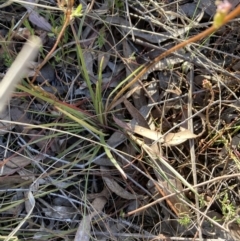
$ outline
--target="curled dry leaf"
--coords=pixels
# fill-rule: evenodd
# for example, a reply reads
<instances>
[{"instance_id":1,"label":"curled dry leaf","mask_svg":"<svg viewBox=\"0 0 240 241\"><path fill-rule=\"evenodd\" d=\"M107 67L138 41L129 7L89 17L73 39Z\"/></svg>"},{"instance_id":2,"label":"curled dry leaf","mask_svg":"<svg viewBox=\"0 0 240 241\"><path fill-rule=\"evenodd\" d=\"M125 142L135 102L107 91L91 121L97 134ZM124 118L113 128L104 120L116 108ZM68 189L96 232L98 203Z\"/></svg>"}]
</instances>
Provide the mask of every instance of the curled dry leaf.
<instances>
[{"instance_id":1,"label":"curled dry leaf","mask_svg":"<svg viewBox=\"0 0 240 241\"><path fill-rule=\"evenodd\" d=\"M142 136L150 139L156 141L163 142L163 138L162 140L163 135L162 135L158 132L157 131L153 131L144 127L136 125L132 125L127 123L125 123L113 116L114 121L121 127L127 131L138 134Z\"/></svg>"},{"instance_id":2,"label":"curled dry leaf","mask_svg":"<svg viewBox=\"0 0 240 241\"><path fill-rule=\"evenodd\" d=\"M167 146L173 146L178 145L186 141L187 140L192 139L197 137L197 135L196 135L190 131L188 130L183 130L185 131L181 131L176 133L168 133L164 138L164 145Z\"/></svg>"}]
</instances>

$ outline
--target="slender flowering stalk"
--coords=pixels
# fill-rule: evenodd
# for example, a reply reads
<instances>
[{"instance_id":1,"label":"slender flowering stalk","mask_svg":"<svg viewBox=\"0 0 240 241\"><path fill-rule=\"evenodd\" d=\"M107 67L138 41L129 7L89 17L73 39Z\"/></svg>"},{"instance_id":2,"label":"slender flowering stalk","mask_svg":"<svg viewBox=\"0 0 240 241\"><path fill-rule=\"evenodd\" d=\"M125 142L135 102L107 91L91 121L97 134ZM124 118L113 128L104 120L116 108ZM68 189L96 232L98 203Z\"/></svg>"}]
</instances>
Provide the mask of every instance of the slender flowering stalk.
<instances>
[{"instance_id":1,"label":"slender flowering stalk","mask_svg":"<svg viewBox=\"0 0 240 241\"><path fill-rule=\"evenodd\" d=\"M223 25L224 19L229 12L232 7L232 5L228 0L224 0L222 1L218 1L216 2L217 8L216 13L214 17L213 24L214 27L217 28L221 27Z\"/></svg>"}]
</instances>

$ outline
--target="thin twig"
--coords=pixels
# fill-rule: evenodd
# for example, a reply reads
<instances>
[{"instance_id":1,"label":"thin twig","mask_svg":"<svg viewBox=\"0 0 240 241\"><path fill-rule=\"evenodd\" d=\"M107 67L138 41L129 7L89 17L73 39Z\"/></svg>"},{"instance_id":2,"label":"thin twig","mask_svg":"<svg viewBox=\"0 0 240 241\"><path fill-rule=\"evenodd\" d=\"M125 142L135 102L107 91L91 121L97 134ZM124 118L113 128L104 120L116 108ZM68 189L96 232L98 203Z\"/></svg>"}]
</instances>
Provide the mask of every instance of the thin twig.
<instances>
[{"instance_id":1,"label":"thin twig","mask_svg":"<svg viewBox=\"0 0 240 241\"><path fill-rule=\"evenodd\" d=\"M197 179L196 160L195 150L194 141L192 138L190 141L189 139L190 151L191 162L192 168L193 183L195 186L198 182ZM191 64L190 75L190 79L189 83L190 89L189 87L188 106L188 117L190 117L192 116L193 102L192 96L193 92L193 88L194 82L193 84L194 74L194 70L192 65ZM194 239L196 239L198 233L200 240L202 240L202 234L201 225L200 227L201 219L200 214L197 210L196 214L197 216L198 232L196 232ZM193 119L191 118L188 121L188 129L193 133L194 130L193 125ZM196 209L199 210L199 198L197 194L197 188L195 188L196 193L195 194L195 201Z\"/></svg>"}]
</instances>

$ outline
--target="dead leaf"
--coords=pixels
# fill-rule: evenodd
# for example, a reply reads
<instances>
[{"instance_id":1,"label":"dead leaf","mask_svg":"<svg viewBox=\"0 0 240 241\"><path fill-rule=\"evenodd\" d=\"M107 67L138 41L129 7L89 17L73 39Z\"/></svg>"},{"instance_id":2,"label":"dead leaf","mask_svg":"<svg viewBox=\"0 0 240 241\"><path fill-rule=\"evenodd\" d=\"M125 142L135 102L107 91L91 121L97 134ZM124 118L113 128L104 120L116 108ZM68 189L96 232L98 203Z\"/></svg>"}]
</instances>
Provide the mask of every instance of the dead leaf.
<instances>
[{"instance_id":1,"label":"dead leaf","mask_svg":"<svg viewBox=\"0 0 240 241\"><path fill-rule=\"evenodd\" d=\"M163 135L156 131L153 131L149 129L145 128L141 126L129 124L130 123L125 123L113 116L114 121L121 127L125 130L134 133L138 134L142 136L150 139L155 141L159 141L160 143L164 141L162 137L163 137Z\"/></svg>"},{"instance_id":2,"label":"dead leaf","mask_svg":"<svg viewBox=\"0 0 240 241\"><path fill-rule=\"evenodd\" d=\"M5 240L10 240L10 237L12 237L17 233L24 223L26 223L26 222L30 217L30 216L32 213L35 206L35 199L31 191L27 191L29 192L25 192L25 198L30 202L28 203L32 206L29 206L29 209L26 215L18 224L11 232ZM31 190L31 187L30 188Z\"/></svg>"},{"instance_id":3,"label":"dead leaf","mask_svg":"<svg viewBox=\"0 0 240 241\"><path fill-rule=\"evenodd\" d=\"M7 210L1 213L4 214L11 214L17 216L21 213L24 208L24 204L23 202L19 202L19 204L17 205L12 206L12 207ZM23 197L23 193L18 191L11 199L11 203L16 203L16 202L21 200L25 197Z\"/></svg>"},{"instance_id":4,"label":"dead leaf","mask_svg":"<svg viewBox=\"0 0 240 241\"><path fill-rule=\"evenodd\" d=\"M76 209L72 207L58 206L52 205L51 207L45 208L42 209L46 216L48 217L60 219L72 219L76 213Z\"/></svg>"},{"instance_id":5,"label":"dead leaf","mask_svg":"<svg viewBox=\"0 0 240 241\"><path fill-rule=\"evenodd\" d=\"M240 61L237 61L232 67L233 70L238 71L239 71L240 67Z\"/></svg>"},{"instance_id":6,"label":"dead leaf","mask_svg":"<svg viewBox=\"0 0 240 241\"><path fill-rule=\"evenodd\" d=\"M2 176L11 175L15 173L15 172L19 172L20 169L28 165L32 162L32 160L26 157L22 156L16 156L11 158L8 159L10 160L7 160L7 164L5 164L2 171L0 175ZM39 156L34 159L37 161L42 160L42 157Z\"/></svg>"},{"instance_id":7,"label":"dead leaf","mask_svg":"<svg viewBox=\"0 0 240 241\"><path fill-rule=\"evenodd\" d=\"M18 170L17 172L23 180L31 180L31 181L35 180L35 178L33 174L31 175L29 171L24 169L20 169L22 170Z\"/></svg>"},{"instance_id":8,"label":"dead leaf","mask_svg":"<svg viewBox=\"0 0 240 241\"><path fill-rule=\"evenodd\" d=\"M128 123L125 123L113 116L113 118L116 123L117 124L125 130L134 133L138 134L142 136L158 142L160 143L164 143L165 146L173 146L178 145L186 141L187 140L192 139L197 137L198 136L188 130L181 131L176 133L169 133L165 136L156 131L151 130L137 125L132 125Z\"/></svg>"},{"instance_id":9,"label":"dead leaf","mask_svg":"<svg viewBox=\"0 0 240 241\"><path fill-rule=\"evenodd\" d=\"M28 116L25 110L27 110L28 107L27 104L19 102L19 100L12 100L12 106L17 106L10 109L10 113L12 121L22 123L28 124L32 124L32 121ZM17 125L15 126L16 130L20 133L23 132L27 133L29 130L26 126L21 125Z\"/></svg>"},{"instance_id":10,"label":"dead leaf","mask_svg":"<svg viewBox=\"0 0 240 241\"><path fill-rule=\"evenodd\" d=\"M7 189L14 188L15 185L20 183L24 181L23 180L19 175L15 175L13 176L0 176L0 189L2 190ZM0 191L0 195L1 194L6 191Z\"/></svg>"},{"instance_id":11,"label":"dead leaf","mask_svg":"<svg viewBox=\"0 0 240 241\"><path fill-rule=\"evenodd\" d=\"M0 176L8 176L14 174L17 170L10 168L9 168L5 166L4 165L3 170L1 170Z\"/></svg>"},{"instance_id":12,"label":"dead leaf","mask_svg":"<svg viewBox=\"0 0 240 241\"><path fill-rule=\"evenodd\" d=\"M197 4L193 2L189 3L187 3L179 6L180 11L184 13L187 16L192 19L194 19L195 16L201 13L201 11L197 8Z\"/></svg>"},{"instance_id":13,"label":"dead leaf","mask_svg":"<svg viewBox=\"0 0 240 241\"><path fill-rule=\"evenodd\" d=\"M138 198L142 196L131 194L131 193L127 191L123 188L113 179L108 178L103 176L104 177L102 177L105 182L107 186L112 192L116 193L116 194L124 199L130 200ZM105 167L101 166L101 171L107 172L105 171L109 170L109 171L111 170Z\"/></svg>"},{"instance_id":14,"label":"dead leaf","mask_svg":"<svg viewBox=\"0 0 240 241\"><path fill-rule=\"evenodd\" d=\"M29 21L33 23L35 25L43 30L50 32L52 28L52 27L47 20L38 14L38 12L36 12L35 7L36 6L25 3L19 3L26 8L28 13L29 13ZM28 0L24 2L38 3L38 0Z\"/></svg>"},{"instance_id":15,"label":"dead leaf","mask_svg":"<svg viewBox=\"0 0 240 241\"><path fill-rule=\"evenodd\" d=\"M125 141L126 140L126 136L118 131L117 131L113 133L107 141L107 144L112 147L115 147L119 145Z\"/></svg>"},{"instance_id":16,"label":"dead leaf","mask_svg":"<svg viewBox=\"0 0 240 241\"><path fill-rule=\"evenodd\" d=\"M169 146L173 146L178 145L186 141L187 140L192 139L197 137L197 135L196 135L190 131L188 130L183 130L185 131L181 131L176 133L169 133L165 136L164 137L164 145Z\"/></svg>"},{"instance_id":17,"label":"dead leaf","mask_svg":"<svg viewBox=\"0 0 240 241\"><path fill-rule=\"evenodd\" d=\"M0 135L3 135L9 132L9 129L10 131L13 127L14 129L14 125L6 124L8 123L1 122L1 120L5 120L9 121L11 120L9 112L7 108L6 108L1 112L0 113Z\"/></svg>"},{"instance_id":18,"label":"dead leaf","mask_svg":"<svg viewBox=\"0 0 240 241\"><path fill-rule=\"evenodd\" d=\"M28 39L31 35L31 33L29 29L25 28L21 28L17 29L18 30L12 32L13 36L16 40L24 40Z\"/></svg>"},{"instance_id":19,"label":"dead leaf","mask_svg":"<svg viewBox=\"0 0 240 241\"><path fill-rule=\"evenodd\" d=\"M92 236L90 232L91 228L92 222L91 222L94 216L98 215L103 209L107 201L106 194L106 189L105 189L100 193L103 194L103 195L95 199L92 203L92 210L95 210L88 215L84 216L83 216L82 220L79 226L75 236L74 241L88 241L90 240ZM108 194L107 195L108 197Z\"/></svg>"},{"instance_id":20,"label":"dead leaf","mask_svg":"<svg viewBox=\"0 0 240 241\"><path fill-rule=\"evenodd\" d=\"M83 53L86 67L88 74L92 76L94 75L93 70L94 57L92 53L90 51L86 51Z\"/></svg>"},{"instance_id":21,"label":"dead leaf","mask_svg":"<svg viewBox=\"0 0 240 241\"><path fill-rule=\"evenodd\" d=\"M136 123L146 128L149 128L149 126L146 120L138 110L138 109L133 106L126 98L124 101L124 103L128 111L132 117L134 120L135 118Z\"/></svg>"},{"instance_id":22,"label":"dead leaf","mask_svg":"<svg viewBox=\"0 0 240 241\"><path fill-rule=\"evenodd\" d=\"M94 161L94 163L100 166L109 166L114 167L114 165L110 160L109 158L101 157L103 158L99 158Z\"/></svg>"},{"instance_id":23,"label":"dead leaf","mask_svg":"<svg viewBox=\"0 0 240 241\"><path fill-rule=\"evenodd\" d=\"M107 66L110 59L110 54L105 52L100 52L98 55L98 69L100 69L101 60L102 62L103 60L102 67L101 71L104 71Z\"/></svg>"},{"instance_id":24,"label":"dead leaf","mask_svg":"<svg viewBox=\"0 0 240 241\"><path fill-rule=\"evenodd\" d=\"M6 166L13 169L15 168L24 167L29 164L31 163L31 159L24 156L17 156L10 158L11 159L7 162Z\"/></svg>"}]
</instances>

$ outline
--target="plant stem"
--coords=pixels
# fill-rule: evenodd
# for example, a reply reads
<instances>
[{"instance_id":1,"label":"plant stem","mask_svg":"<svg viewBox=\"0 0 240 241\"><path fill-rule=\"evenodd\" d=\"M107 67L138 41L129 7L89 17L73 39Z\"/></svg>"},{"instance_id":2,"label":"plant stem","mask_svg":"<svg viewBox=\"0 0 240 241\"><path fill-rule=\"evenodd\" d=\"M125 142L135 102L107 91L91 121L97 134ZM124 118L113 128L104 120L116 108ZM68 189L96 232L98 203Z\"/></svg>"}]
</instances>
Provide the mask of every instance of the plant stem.
<instances>
[{"instance_id":1,"label":"plant stem","mask_svg":"<svg viewBox=\"0 0 240 241\"><path fill-rule=\"evenodd\" d=\"M31 82L32 84L35 81L42 67L46 64L57 47L63 35L65 30L69 24L70 23L72 10L73 4L73 0L71 0L70 2L69 0L68 6L65 12L65 14L66 18L62 28L53 47L51 50L44 59L42 63L39 65L33 78Z\"/></svg>"},{"instance_id":2,"label":"plant stem","mask_svg":"<svg viewBox=\"0 0 240 241\"><path fill-rule=\"evenodd\" d=\"M166 51L157 57L152 61L145 66L127 85L122 88L120 92L116 95L111 103L107 108L107 112L111 110L114 104L119 98L126 90L140 79L144 74L148 72L148 70L154 67L159 61L168 56L174 52L182 48L191 43L197 42L198 41L210 35L231 20L240 14L240 5L237 7L225 17L222 23L222 25L217 27L213 25L204 31L176 45L170 49Z\"/></svg>"}]
</instances>

